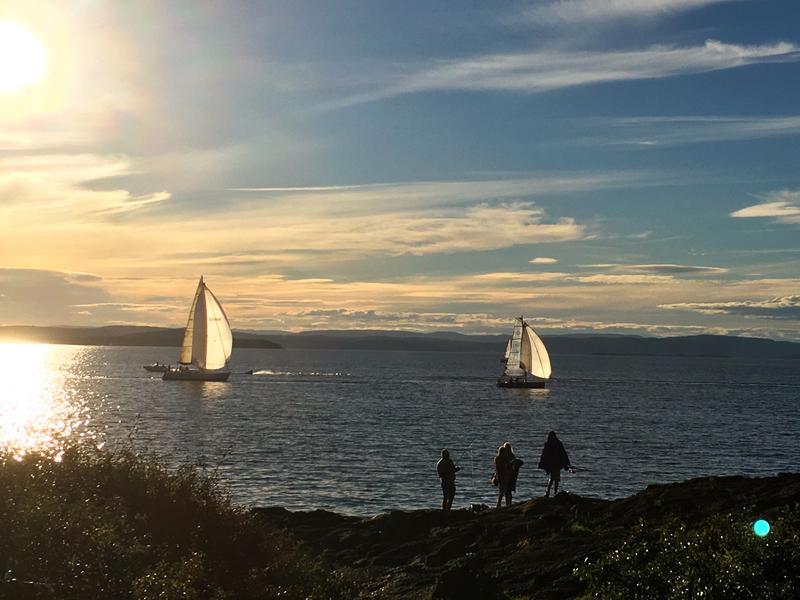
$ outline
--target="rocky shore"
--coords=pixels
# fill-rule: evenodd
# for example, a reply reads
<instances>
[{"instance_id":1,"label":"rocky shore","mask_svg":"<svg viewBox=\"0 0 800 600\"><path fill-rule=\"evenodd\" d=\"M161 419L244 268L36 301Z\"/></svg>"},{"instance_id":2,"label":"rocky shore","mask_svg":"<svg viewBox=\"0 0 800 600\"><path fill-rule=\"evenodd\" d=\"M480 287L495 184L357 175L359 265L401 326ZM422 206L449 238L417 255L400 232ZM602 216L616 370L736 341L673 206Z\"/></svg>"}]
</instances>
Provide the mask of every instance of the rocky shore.
<instances>
[{"instance_id":1,"label":"rocky shore","mask_svg":"<svg viewBox=\"0 0 800 600\"><path fill-rule=\"evenodd\" d=\"M437 510L395 511L369 518L345 516L325 511L291 512L282 508L258 508L253 511L272 527L284 528L288 536L300 539L314 554L336 566L353 567L365 574L363 597L392 599L407 598L512 598L553 599L576 598L586 593L584 584L572 573L575 568L620 546L630 531L642 522L656 528L676 518L690 527L718 514L741 514L744 520L755 520L800 502L800 474L783 474L765 479L737 476L700 478L676 484L653 485L627 499L605 500L562 492L554 498L536 498L497 510L458 509L446 516Z\"/></svg>"}]
</instances>

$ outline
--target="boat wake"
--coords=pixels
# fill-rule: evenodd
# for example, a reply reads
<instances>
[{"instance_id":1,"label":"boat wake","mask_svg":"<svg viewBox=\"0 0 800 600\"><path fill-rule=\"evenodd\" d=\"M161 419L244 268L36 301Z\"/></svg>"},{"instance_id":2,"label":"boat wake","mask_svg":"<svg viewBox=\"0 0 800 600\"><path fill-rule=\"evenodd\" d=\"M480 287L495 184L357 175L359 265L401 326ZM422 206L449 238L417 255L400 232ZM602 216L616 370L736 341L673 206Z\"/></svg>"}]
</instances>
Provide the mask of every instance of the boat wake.
<instances>
[{"instance_id":1,"label":"boat wake","mask_svg":"<svg viewBox=\"0 0 800 600\"><path fill-rule=\"evenodd\" d=\"M352 374L343 372L312 372L300 371L296 372L288 371L275 371L268 369L261 369L252 371L252 375L271 376L290 376L313 377L348 377Z\"/></svg>"}]
</instances>

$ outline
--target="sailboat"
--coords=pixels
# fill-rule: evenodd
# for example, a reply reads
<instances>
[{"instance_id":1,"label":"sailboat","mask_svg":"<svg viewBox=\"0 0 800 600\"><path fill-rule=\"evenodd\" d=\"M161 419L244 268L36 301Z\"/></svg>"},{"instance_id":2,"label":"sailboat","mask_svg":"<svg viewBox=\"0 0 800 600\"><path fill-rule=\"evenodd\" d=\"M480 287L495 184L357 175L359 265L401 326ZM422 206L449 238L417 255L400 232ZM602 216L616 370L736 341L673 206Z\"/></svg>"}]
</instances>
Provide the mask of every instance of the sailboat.
<instances>
[{"instance_id":1,"label":"sailboat","mask_svg":"<svg viewBox=\"0 0 800 600\"><path fill-rule=\"evenodd\" d=\"M512 334L507 344L505 354L501 361L505 363L503 373L497 381L497 387L526 388L544 388L551 377L552 370L549 356L544 344L532 327L525 322L521 316L515 319Z\"/></svg>"},{"instance_id":2,"label":"sailboat","mask_svg":"<svg viewBox=\"0 0 800 600\"><path fill-rule=\"evenodd\" d=\"M220 381L225 381L229 378L228 361L231 355L233 337L227 317L220 303L205 283L201 275L190 310L179 357L179 367L164 371L163 380Z\"/></svg>"}]
</instances>

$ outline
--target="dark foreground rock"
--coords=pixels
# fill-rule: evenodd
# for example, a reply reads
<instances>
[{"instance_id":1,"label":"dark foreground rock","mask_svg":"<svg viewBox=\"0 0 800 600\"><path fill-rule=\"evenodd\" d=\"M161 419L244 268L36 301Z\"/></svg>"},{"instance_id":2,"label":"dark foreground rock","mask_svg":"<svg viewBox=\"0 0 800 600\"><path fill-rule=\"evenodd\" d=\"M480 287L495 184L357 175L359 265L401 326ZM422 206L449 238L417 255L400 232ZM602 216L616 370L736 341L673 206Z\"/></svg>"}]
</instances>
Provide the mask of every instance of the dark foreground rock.
<instances>
[{"instance_id":1,"label":"dark foreground rock","mask_svg":"<svg viewBox=\"0 0 800 600\"><path fill-rule=\"evenodd\" d=\"M340 515L325 511L291 512L281 508L260 508L253 511L272 526L284 527L290 536L301 539L310 549L336 565L361 568L369 579L363 597L380 598L500 599L505 598L559 599L580 597L585 587L573 574L574 568L619 546L631 529L641 521L656 527L676 518L690 526L717 514L742 512L743 518L754 519L800 501L800 474L784 474L771 478L707 477L676 484L654 485L628 499L604 500L561 492L556 498L537 498L502 509L479 512L456 510L447 516L435 510L395 511L367 519Z\"/></svg>"}]
</instances>

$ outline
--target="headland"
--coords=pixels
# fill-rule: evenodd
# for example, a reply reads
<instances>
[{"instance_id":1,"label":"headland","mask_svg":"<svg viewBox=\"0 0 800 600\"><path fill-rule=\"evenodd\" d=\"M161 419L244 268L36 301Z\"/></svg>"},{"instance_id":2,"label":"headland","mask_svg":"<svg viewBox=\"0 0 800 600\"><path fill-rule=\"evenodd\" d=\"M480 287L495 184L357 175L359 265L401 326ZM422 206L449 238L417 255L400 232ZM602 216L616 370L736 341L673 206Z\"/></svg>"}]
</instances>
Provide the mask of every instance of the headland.
<instances>
[{"instance_id":1,"label":"headland","mask_svg":"<svg viewBox=\"0 0 800 600\"><path fill-rule=\"evenodd\" d=\"M800 473L760 478L737 476L697 478L686 482L651 486L632 496L611 501L563 492L554 498L534 498L500 509L463 508L444 515L438 510L393 511L370 518L347 516L325 511L291 512L280 507L250 508L234 505L214 477L194 467L167 469L157 459L128 450L104 451L69 449L56 457L40 455L4 456L0 464L0 558L4 565L0 596L18 598L115 598L148 599L258 598L371 599L474 598L506 600L581 598L599 594L605 598L646 597L649 591L687 585L705 590L704 597L727 597L725 589L761 589L767 584L784 586L768 597L791 598L800 588ZM773 536L760 541L749 529L759 517L774 524ZM629 596L630 589L644 589L645 595ZM431 504L437 503L437 490L432 490Z\"/></svg>"}]
</instances>

